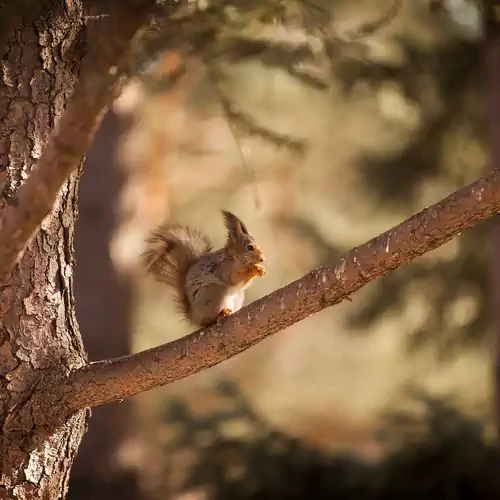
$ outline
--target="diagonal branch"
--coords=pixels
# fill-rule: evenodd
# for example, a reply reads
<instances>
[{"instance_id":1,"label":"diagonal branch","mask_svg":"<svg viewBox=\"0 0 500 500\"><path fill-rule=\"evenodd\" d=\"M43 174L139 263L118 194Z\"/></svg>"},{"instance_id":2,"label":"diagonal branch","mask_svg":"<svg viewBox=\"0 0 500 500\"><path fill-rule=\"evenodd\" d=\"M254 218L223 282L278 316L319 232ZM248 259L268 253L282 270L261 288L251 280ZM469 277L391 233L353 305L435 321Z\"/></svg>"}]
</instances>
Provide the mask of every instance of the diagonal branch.
<instances>
[{"instance_id":1,"label":"diagonal branch","mask_svg":"<svg viewBox=\"0 0 500 500\"><path fill-rule=\"evenodd\" d=\"M340 302L371 281L442 245L458 234L500 211L500 172L496 171L461 189L434 205L416 214L397 226L349 252L335 264L314 270L300 279L254 302L227 319L222 324L197 331L178 340L129 356L92 363L72 373L64 389L69 412L119 400L181 379L215 365L243 351L279 331L325 308Z\"/></svg>"},{"instance_id":2,"label":"diagonal branch","mask_svg":"<svg viewBox=\"0 0 500 500\"><path fill-rule=\"evenodd\" d=\"M57 199L60 189L71 173L76 170L93 138L95 129L107 105L112 99L119 74L117 67L121 64L129 49L130 44L137 31L145 24L154 5L154 0L122 0L121 4L110 15L105 30L101 30L101 39L93 40L92 46L94 50L85 61L80 80L69 101L66 109L43 152L41 157L33 169L28 179L16 193L0 215L0 284L5 283L11 270L20 257L43 220L51 211Z\"/></svg>"}]
</instances>

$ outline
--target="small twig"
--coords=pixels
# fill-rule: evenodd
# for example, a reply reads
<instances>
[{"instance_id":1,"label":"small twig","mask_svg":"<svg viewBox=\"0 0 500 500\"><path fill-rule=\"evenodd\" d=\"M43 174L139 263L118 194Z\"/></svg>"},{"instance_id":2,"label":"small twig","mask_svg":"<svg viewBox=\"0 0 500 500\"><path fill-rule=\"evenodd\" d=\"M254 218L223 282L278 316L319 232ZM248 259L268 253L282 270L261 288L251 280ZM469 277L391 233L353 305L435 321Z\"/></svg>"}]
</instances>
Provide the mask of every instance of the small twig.
<instances>
[{"instance_id":1,"label":"small twig","mask_svg":"<svg viewBox=\"0 0 500 500\"><path fill-rule=\"evenodd\" d=\"M213 66L209 68L211 80L218 95L228 122L233 126L238 128L247 135L257 137L270 143L279 148L284 148L301 155L306 153L307 145L305 141L271 130L256 123L254 119L242 111L237 109L236 105L224 92L219 86L220 75Z\"/></svg>"},{"instance_id":2,"label":"small twig","mask_svg":"<svg viewBox=\"0 0 500 500\"><path fill-rule=\"evenodd\" d=\"M352 42L374 34L377 31L383 28L396 18L402 6L403 0L394 0L392 5L387 10L380 18L374 21L361 25L356 32L348 38L340 37L336 34L333 34L332 38L339 42Z\"/></svg>"}]
</instances>

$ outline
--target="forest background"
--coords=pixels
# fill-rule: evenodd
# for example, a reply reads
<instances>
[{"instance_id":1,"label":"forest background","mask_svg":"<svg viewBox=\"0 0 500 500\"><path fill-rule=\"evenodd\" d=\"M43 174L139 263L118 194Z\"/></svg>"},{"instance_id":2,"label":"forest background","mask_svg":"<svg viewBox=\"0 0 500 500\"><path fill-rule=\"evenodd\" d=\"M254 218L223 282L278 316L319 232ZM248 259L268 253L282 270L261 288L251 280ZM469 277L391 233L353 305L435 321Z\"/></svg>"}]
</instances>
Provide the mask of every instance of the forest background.
<instances>
[{"instance_id":1,"label":"forest background","mask_svg":"<svg viewBox=\"0 0 500 500\"><path fill-rule=\"evenodd\" d=\"M251 286L247 301L254 300L342 254L482 175L487 167L485 75L481 12L470 2L403 1L398 10L373 31L370 26L393 8L387 0L298 3L289 9L286 22L248 27L234 52L186 58L177 50L160 51L142 76L129 82L106 115L84 164L76 232L75 292L78 322L91 360L98 360L134 352L183 336L191 329L174 311L163 286L146 277L138 262L148 231L167 218L198 226L220 243L224 239L219 209L231 209L243 219L266 252L268 275ZM488 440L493 428L492 396L494 389L490 311L491 220L370 285L338 305L297 324L223 364L179 382L119 403L95 408L70 482L70 498L108 498L111 492L125 498L305 498L368 498L424 489L425 493L464 499L463 475L483 474L481 486L496 495L500 485L483 464L498 460ZM327 57L294 24L335 32ZM302 44L314 53L306 64L296 58Z\"/></svg>"}]
</instances>

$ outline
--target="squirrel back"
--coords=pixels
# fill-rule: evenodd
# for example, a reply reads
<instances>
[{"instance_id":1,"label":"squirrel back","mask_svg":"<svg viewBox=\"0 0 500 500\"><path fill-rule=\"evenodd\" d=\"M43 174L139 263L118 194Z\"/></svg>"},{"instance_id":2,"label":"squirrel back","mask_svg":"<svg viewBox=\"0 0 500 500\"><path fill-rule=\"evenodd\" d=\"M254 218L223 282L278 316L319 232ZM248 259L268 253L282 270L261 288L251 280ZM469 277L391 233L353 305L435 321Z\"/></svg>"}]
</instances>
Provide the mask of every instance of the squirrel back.
<instances>
[{"instance_id":1,"label":"squirrel back","mask_svg":"<svg viewBox=\"0 0 500 500\"><path fill-rule=\"evenodd\" d=\"M171 286L178 292L176 298L178 307L185 315L189 312L189 301L184 287L187 271L199 259L201 255L212 250L212 244L209 238L198 230L179 225L163 224L156 229L146 241L147 249L142 255L148 272L155 276L157 280Z\"/></svg>"}]
</instances>

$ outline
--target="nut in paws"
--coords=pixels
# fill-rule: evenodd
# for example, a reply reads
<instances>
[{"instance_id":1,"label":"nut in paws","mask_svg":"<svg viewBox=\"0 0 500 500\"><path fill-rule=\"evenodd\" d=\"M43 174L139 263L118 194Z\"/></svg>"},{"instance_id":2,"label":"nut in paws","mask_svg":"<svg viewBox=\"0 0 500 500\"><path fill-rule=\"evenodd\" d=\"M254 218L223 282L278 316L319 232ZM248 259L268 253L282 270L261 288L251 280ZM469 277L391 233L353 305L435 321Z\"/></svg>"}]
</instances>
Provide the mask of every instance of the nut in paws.
<instances>
[{"instance_id":1,"label":"nut in paws","mask_svg":"<svg viewBox=\"0 0 500 500\"><path fill-rule=\"evenodd\" d=\"M256 275L261 276L265 275L266 274L266 270L264 266L261 264L256 264L255 263L254 268Z\"/></svg>"}]
</instances>

